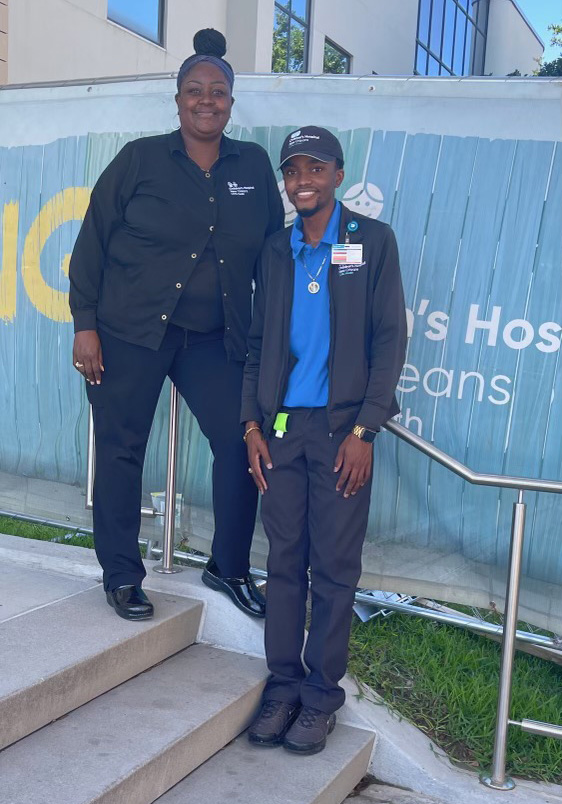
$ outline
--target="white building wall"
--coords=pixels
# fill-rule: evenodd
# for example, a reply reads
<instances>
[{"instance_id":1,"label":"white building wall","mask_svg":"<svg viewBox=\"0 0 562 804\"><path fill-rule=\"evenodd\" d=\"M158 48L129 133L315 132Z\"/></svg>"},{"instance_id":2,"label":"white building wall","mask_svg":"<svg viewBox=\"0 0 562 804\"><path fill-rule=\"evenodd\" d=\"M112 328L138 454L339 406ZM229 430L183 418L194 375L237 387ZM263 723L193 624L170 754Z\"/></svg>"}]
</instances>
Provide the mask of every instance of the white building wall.
<instances>
[{"instance_id":1,"label":"white building wall","mask_svg":"<svg viewBox=\"0 0 562 804\"><path fill-rule=\"evenodd\" d=\"M7 0L0 0L0 84L7 82L8 78L8 4Z\"/></svg>"},{"instance_id":2,"label":"white building wall","mask_svg":"<svg viewBox=\"0 0 562 804\"><path fill-rule=\"evenodd\" d=\"M202 27L214 27L226 31L226 12L227 0L206 0L200 3L189 0L170 0L167 4L165 49L107 20L107 0L17 0L9 3L10 55L8 70L8 83L17 83L151 73L175 71L184 59L193 52L192 43L193 34Z\"/></svg>"},{"instance_id":3,"label":"white building wall","mask_svg":"<svg viewBox=\"0 0 562 804\"><path fill-rule=\"evenodd\" d=\"M9 0L0 0L0 84L66 80L177 71L184 58L192 53L192 35L202 27L214 27L224 32L229 45L227 57L237 72L270 73L275 0L167 0L164 47L155 44L107 19L107 0ZM412 75L414 64L418 0L312 0L312 17L310 21L309 73L322 74L325 38L329 39L352 56L351 71L357 75ZM491 0L488 42L485 72L503 76L517 68L524 74L536 69L536 60L542 53L542 45L512 0Z\"/></svg>"},{"instance_id":4,"label":"white building wall","mask_svg":"<svg viewBox=\"0 0 562 804\"><path fill-rule=\"evenodd\" d=\"M516 3L511 0L491 0L490 7L485 64L485 74L492 74L498 76L509 74L517 69L522 75L531 74L538 68L537 60L541 58L544 48L540 40L528 23Z\"/></svg>"},{"instance_id":5,"label":"white building wall","mask_svg":"<svg viewBox=\"0 0 562 804\"><path fill-rule=\"evenodd\" d=\"M274 0L228 0L227 13L227 22L225 34L227 38L228 48L227 58L237 73L267 73L271 72L272 50L272 39L274 20Z\"/></svg>"},{"instance_id":6,"label":"white building wall","mask_svg":"<svg viewBox=\"0 0 562 804\"><path fill-rule=\"evenodd\" d=\"M402 75L412 74L414 64L418 1L414 0L401 0L395 3L384 0L314 0L313 6L309 71L314 74L322 73L325 37L352 55L351 73L361 75L370 74L374 71L379 74Z\"/></svg>"}]
</instances>

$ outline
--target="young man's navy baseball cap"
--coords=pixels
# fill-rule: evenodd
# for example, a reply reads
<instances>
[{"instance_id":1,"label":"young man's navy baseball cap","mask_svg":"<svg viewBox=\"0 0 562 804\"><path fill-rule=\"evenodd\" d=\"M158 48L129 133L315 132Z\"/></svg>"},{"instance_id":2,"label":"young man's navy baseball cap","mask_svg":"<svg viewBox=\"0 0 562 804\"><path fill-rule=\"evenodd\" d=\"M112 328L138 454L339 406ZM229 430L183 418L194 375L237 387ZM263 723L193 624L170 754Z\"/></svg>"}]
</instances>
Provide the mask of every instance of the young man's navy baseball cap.
<instances>
[{"instance_id":1,"label":"young man's navy baseball cap","mask_svg":"<svg viewBox=\"0 0 562 804\"><path fill-rule=\"evenodd\" d=\"M326 129L314 126L307 126L294 131L286 137L282 147L279 168L292 157L299 155L309 156L323 162L330 162L336 160L344 161L342 148L337 138Z\"/></svg>"}]
</instances>

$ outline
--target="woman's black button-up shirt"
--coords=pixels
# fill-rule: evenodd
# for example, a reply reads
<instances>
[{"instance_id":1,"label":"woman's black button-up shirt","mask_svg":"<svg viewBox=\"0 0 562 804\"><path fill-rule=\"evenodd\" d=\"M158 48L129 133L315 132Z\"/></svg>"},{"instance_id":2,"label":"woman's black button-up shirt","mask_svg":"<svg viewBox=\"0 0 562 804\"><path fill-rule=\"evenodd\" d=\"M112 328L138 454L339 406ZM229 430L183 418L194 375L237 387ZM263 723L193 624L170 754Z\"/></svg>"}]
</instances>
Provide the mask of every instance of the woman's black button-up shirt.
<instances>
[{"instance_id":1,"label":"woman's black button-up shirt","mask_svg":"<svg viewBox=\"0 0 562 804\"><path fill-rule=\"evenodd\" d=\"M257 258L266 236L283 227L284 212L275 177L266 151L258 144L222 138L219 158L209 172L202 171L187 155L179 129L170 134L142 138L128 142L100 176L92 192L90 204L75 245L70 264L70 304L76 332L101 327L119 339L158 350L182 294L205 252L208 261L209 245L216 256L225 327L225 348L230 358L244 361L251 314L252 281ZM209 275L209 282L216 284L216 275Z\"/></svg>"}]
</instances>

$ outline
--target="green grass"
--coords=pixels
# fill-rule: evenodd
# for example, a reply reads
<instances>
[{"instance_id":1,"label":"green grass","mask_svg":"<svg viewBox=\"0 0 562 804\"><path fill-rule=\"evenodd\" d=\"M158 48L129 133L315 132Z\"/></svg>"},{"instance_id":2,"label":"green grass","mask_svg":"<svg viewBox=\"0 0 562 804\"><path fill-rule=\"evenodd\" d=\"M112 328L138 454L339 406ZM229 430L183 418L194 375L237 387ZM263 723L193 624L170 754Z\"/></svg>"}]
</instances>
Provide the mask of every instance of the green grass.
<instances>
[{"instance_id":1,"label":"green grass","mask_svg":"<svg viewBox=\"0 0 562 804\"><path fill-rule=\"evenodd\" d=\"M396 614L383 620L377 618L366 623L354 622L350 644L350 671L360 683L371 687L398 713L420 728L453 759L476 770L489 770L493 748L500 655L499 644L468 631L406 615ZM514 668L511 719L526 718L562 725L562 667L541 659L518 652ZM516 727L510 727L507 760L509 773L531 779L562 783L562 741L526 734Z\"/></svg>"},{"instance_id":2,"label":"green grass","mask_svg":"<svg viewBox=\"0 0 562 804\"><path fill-rule=\"evenodd\" d=\"M0 515L0 533L17 536L24 538L48 541L56 541L67 545L84 547L90 549L95 548L92 534L83 532L79 529L70 527L62 527L26 521ZM196 551L192 550L186 542L182 542L175 548L187 554L191 552L201 555ZM146 546L141 543L140 548L142 557L146 557ZM186 555L186 560L190 556Z\"/></svg>"},{"instance_id":3,"label":"green grass","mask_svg":"<svg viewBox=\"0 0 562 804\"><path fill-rule=\"evenodd\" d=\"M52 541L56 540L69 545L93 548L93 538L91 534L84 533L78 529L69 527L67 528L62 528L54 526L14 519L6 516L0 516L0 533L32 539L47 541ZM69 539L64 538L68 534L73 534Z\"/></svg>"}]
</instances>

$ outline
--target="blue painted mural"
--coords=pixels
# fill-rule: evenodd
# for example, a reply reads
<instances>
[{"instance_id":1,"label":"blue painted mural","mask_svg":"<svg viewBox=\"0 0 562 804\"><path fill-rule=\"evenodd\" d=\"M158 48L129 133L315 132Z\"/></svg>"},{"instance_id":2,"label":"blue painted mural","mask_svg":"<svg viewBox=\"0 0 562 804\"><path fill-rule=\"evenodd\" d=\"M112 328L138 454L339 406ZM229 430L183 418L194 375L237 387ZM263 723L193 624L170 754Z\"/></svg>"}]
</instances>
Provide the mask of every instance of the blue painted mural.
<instances>
[{"instance_id":1,"label":"blue painted mural","mask_svg":"<svg viewBox=\"0 0 562 804\"><path fill-rule=\"evenodd\" d=\"M346 177L339 196L351 208L392 224L399 242L410 333L407 361L398 388L402 423L475 470L559 479L562 469L560 348L562 324L562 146L556 142L342 127L331 129L340 137L346 156ZM87 412L84 392L71 365L72 327L67 305L69 255L97 175L124 143L143 132L63 137L45 145L0 148L0 320L0 471L74 484L84 484ZM513 493L472 487L386 433L378 439L376 477L365 558L367 572L378 579L392 563L391 577L436 580L419 555L426 551L428 565L447 555L492 568L505 566ZM525 562L525 575L534 581L558 585L562 580L562 498L530 494ZM187 503L210 508L210 459L208 447L185 409L182 413L178 487ZM155 422L144 476L147 488L163 488L167 403L163 399ZM235 127L232 136L261 142L275 161L290 125ZM442 584L462 588L460 565L443 571ZM483 588L473 601L469 585L456 595L466 602L482 602ZM402 573L397 575L395 555L401 555ZM403 569L411 555L412 569Z\"/></svg>"}]
</instances>

